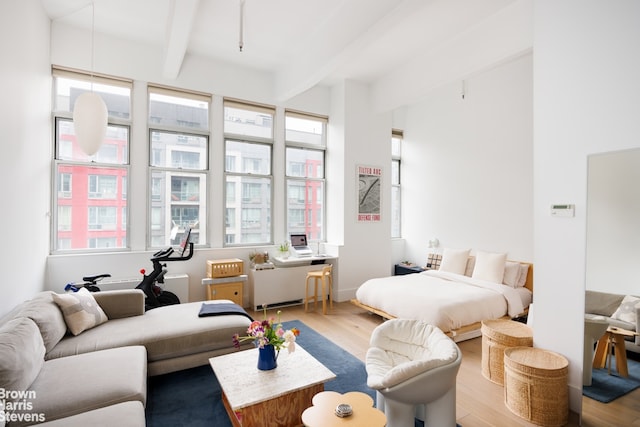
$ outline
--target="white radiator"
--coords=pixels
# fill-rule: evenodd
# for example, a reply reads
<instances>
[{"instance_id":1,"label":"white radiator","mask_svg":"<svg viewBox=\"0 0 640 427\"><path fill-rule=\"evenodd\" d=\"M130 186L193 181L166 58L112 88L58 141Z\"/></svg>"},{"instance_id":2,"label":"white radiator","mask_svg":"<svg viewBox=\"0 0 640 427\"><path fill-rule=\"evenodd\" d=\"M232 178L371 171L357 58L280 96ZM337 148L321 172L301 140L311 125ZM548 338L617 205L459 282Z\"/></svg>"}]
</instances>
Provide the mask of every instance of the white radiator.
<instances>
[{"instance_id":1,"label":"white radiator","mask_svg":"<svg viewBox=\"0 0 640 427\"><path fill-rule=\"evenodd\" d=\"M189 302L189 276L186 274L168 274L164 276L164 284L158 284L162 289L173 293L178 297L181 303ZM105 291L110 290L133 289L142 281L142 275L138 278L124 278L122 279L106 278L96 284L100 289Z\"/></svg>"}]
</instances>

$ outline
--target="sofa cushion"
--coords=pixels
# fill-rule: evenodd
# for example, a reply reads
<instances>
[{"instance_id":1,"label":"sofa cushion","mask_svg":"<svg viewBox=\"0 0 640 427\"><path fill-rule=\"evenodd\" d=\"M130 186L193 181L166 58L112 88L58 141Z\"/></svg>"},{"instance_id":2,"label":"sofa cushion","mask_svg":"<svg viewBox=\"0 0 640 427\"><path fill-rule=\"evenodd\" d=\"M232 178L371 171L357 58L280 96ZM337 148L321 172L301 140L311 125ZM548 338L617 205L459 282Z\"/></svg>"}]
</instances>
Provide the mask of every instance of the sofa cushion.
<instances>
[{"instance_id":1,"label":"sofa cushion","mask_svg":"<svg viewBox=\"0 0 640 427\"><path fill-rule=\"evenodd\" d=\"M143 315L111 320L78 336L67 336L49 353L45 357L49 359L108 348L130 345L144 345L147 350L149 363L223 349L234 350L231 338L235 333L244 334L252 320L242 315L232 315L205 317L197 317L203 302L195 302L165 306L148 311ZM231 302L227 300L215 300L210 303L218 303Z\"/></svg>"},{"instance_id":2,"label":"sofa cushion","mask_svg":"<svg viewBox=\"0 0 640 427\"><path fill-rule=\"evenodd\" d=\"M625 296L623 295L614 294L603 292L587 290L585 294L585 313L587 313L611 317L619 306Z\"/></svg>"},{"instance_id":3,"label":"sofa cushion","mask_svg":"<svg viewBox=\"0 0 640 427\"><path fill-rule=\"evenodd\" d=\"M86 288L81 288L76 292L61 294L53 294L53 299L61 310L68 328L73 335L77 335L87 330L106 322L108 318L91 293Z\"/></svg>"},{"instance_id":4,"label":"sofa cushion","mask_svg":"<svg viewBox=\"0 0 640 427\"><path fill-rule=\"evenodd\" d=\"M29 389L37 398L30 401L32 407L26 412L44 414L45 420L50 421L71 416L128 401L138 401L145 405L146 399L147 358L145 348L141 346L131 346L93 352L46 361L43 366L40 373ZM25 425L18 422L11 423L11 427Z\"/></svg>"},{"instance_id":5,"label":"sofa cushion","mask_svg":"<svg viewBox=\"0 0 640 427\"><path fill-rule=\"evenodd\" d=\"M40 372L44 362L45 347L37 325L31 319L24 317L19 317L9 321L0 327L0 388L7 390L16 391L26 390L34 381Z\"/></svg>"},{"instance_id":6,"label":"sofa cushion","mask_svg":"<svg viewBox=\"0 0 640 427\"><path fill-rule=\"evenodd\" d=\"M71 416L39 424L38 427L76 427L99 426L116 425L119 427L143 427L146 425L145 416L145 410L141 402L137 401L130 401L121 403Z\"/></svg>"},{"instance_id":7,"label":"sofa cushion","mask_svg":"<svg viewBox=\"0 0 640 427\"><path fill-rule=\"evenodd\" d=\"M61 311L57 304L53 300L54 291L46 291L38 294L32 299L21 304L13 317L27 317L33 320L39 328L46 350L49 351L63 338L67 331L67 326Z\"/></svg>"},{"instance_id":8,"label":"sofa cushion","mask_svg":"<svg viewBox=\"0 0 640 427\"><path fill-rule=\"evenodd\" d=\"M640 308L640 298L634 296L629 295L625 296L617 310L610 316L614 319L623 321L628 323L635 324L637 320L636 315L637 308Z\"/></svg>"}]
</instances>

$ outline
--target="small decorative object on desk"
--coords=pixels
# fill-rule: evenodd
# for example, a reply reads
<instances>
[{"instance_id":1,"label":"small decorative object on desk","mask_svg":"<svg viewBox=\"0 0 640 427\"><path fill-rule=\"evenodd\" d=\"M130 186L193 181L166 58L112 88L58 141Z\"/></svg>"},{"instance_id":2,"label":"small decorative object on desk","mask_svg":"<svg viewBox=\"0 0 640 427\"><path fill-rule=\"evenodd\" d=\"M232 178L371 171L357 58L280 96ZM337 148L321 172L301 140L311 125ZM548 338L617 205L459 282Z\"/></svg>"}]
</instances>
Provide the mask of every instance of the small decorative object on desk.
<instances>
[{"instance_id":1,"label":"small decorative object on desk","mask_svg":"<svg viewBox=\"0 0 640 427\"><path fill-rule=\"evenodd\" d=\"M290 246L288 241L285 241L285 242L279 245L278 250L281 258L286 259L288 259L289 255Z\"/></svg>"},{"instance_id":2,"label":"small decorative object on desk","mask_svg":"<svg viewBox=\"0 0 640 427\"><path fill-rule=\"evenodd\" d=\"M259 349L258 369L263 370L270 370L277 367L277 360L280 350L286 347L290 353L295 351L295 344L296 338L299 334L299 330L295 328L289 330L285 330L280 321L281 310L277 311L277 322L275 317L267 318L267 308L264 304L264 320L260 321L253 321L245 332L249 335L244 336L234 335L233 340L234 346L238 348L241 342L252 340Z\"/></svg>"}]
</instances>

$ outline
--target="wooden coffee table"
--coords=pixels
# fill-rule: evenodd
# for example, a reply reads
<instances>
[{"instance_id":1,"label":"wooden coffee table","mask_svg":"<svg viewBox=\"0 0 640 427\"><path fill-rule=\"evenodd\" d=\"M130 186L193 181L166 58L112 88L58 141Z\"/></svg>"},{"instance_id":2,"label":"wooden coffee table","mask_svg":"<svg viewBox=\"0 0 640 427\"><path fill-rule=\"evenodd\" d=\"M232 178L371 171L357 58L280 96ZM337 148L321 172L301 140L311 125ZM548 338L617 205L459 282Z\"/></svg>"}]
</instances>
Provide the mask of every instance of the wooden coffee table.
<instances>
[{"instance_id":1,"label":"wooden coffee table","mask_svg":"<svg viewBox=\"0 0 640 427\"><path fill-rule=\"evenodd\" d=\"M289 354L286 349L280 352L277 362L278 366L274 370L262 371L257 369L258 349L252 349L219 356L209 359L210 364L221 386L223 403L234 427L242 427L263 426L268 424L282 426L302 426L301 413L311 405L313 396L324 390L324 383L336 377L334 373L324 366L298 344L295 351Z\"/></svg>"},{"instance_id":2,"label":"wooden coffee table","mask_svg":"<svg viewBox=\"0 0 640 427\"><path fill-rule=\"evenodd\" d=\"M338 427L343 426L366 427L384 427L387 421L384 413L373 407L373 399L367 394L360 392L350 392L343 394L332 391L326 391L315 395L313 398L313 406L309 407L302 414L302 420L305 426L310 427ZM336 407L340 404L349 404L352 408L352 415L342 418L335 415Z\"/></svg>"},{"instance_id":3,"label":"wooden coffee table","mask_svg":"<svg viewBox=\"0 0 640 427\"><path fill-rule=\"evenodd\" d=\"M616 365L619 375L624 377L628 377L628 369L625 342L625 337L637 336L639 333L611 326L610 326L598 342L593 362L593 367L597 369L604 368L608 361L608 372L611 373L611 363L612 353L615 353Z\"/></svg>"}]
</instances>

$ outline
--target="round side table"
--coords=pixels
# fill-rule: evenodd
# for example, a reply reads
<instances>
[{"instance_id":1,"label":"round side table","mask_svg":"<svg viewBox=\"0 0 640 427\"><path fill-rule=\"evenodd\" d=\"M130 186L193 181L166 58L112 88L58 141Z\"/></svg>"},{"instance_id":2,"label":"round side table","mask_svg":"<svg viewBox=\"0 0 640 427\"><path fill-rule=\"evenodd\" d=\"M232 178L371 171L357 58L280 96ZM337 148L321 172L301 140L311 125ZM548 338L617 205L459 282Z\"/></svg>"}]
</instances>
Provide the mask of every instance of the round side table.
<instances>
[{"instance_id":1,"label":"round side table","mask_svg":"<svg viewBox=\"0 0 640 427\"><path fill-rule=\"evenodd\" d=\"M317 394L312 398L312 406L306 409L302 414L302 421L305 427L338 427L342 426L361 427L384 427L386 424L386 417L384 413L373 407L373 399L367 394L360 392L350 392L343 394L332 391L325 391ZM352 408L353 414L343 418L339 417L334 413L339 404L349 404Z\"/></svg>"}]
</instances>

